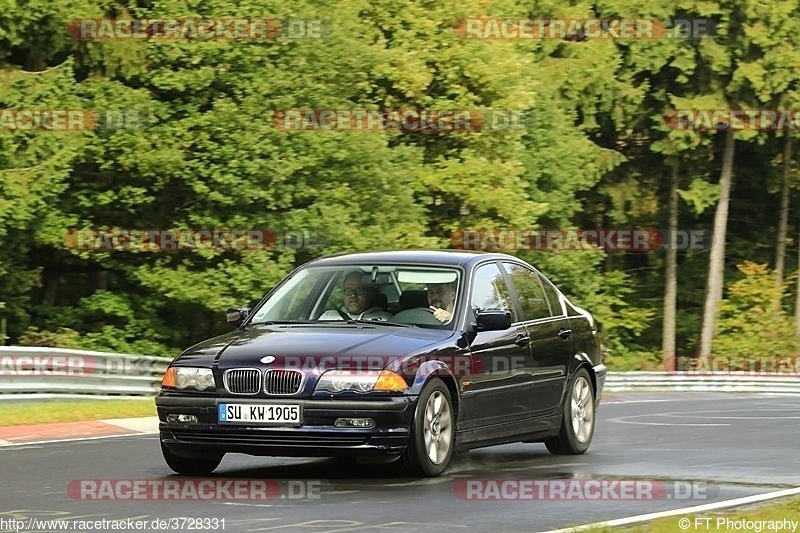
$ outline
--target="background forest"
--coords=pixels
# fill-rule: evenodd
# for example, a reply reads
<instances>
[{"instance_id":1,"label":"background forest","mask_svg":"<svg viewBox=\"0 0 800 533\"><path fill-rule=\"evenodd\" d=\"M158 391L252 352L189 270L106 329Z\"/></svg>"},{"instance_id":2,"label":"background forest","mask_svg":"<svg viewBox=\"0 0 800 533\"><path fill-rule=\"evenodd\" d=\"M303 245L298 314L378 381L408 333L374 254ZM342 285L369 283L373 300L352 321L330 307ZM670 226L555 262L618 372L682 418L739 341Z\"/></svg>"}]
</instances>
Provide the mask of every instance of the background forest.
<instances>
[{"instance_id":1,"label":"background forest","mask_svg":"<svg viewBox=\"0 0 800 533\"><path fill-rule=\"evenodd\" d=\"M601 321L612 369L657 369L670 354L798 354L798 221L795 130L674 130L663 119L680 109L799 109L800 19L796 2L733 0L676 1L607 0L594 2L447 0L240 1L220 0L0 0L0 109L133 110L147 119L136 127L57 132L0 128L0 315L7 321L7 343L70 347L173 356L189 344L225 330L224 309L258 299L294 267L318 255L374 249L450 248L452 231L503 228L644 228L704 230L715 236L711 249L673 252L569 251L518 251ZM71 19L235 17L324 19L328 29L322 39L224 40L75 40L66 32ZM277 246L268 251L107 252L70 249L64 234L82 228L266 228L325 234L325 245L305 249ZM487 109L524 111L534 118L523 130L447 131L280 131L270 120L275 110L290 109ZM703 38L621 39L463 39L452 29L459 19L482 17L591 18L702 19L714 21L714 35Z\"/></svg>"}]
</instances>

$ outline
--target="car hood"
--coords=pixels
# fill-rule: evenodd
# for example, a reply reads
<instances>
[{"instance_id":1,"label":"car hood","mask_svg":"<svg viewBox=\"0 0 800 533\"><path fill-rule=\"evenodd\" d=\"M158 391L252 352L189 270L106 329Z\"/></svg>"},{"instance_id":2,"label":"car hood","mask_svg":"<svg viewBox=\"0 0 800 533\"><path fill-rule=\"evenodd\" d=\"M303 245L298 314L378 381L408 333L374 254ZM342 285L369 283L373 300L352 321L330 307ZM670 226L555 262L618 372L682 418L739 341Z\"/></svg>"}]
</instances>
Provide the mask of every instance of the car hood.
<instances>
[{"instance_id":1,"label":"car hood","mask_svg":"<svg viewBox=\"0 0 800 533\"><path fill-rule=\"evenodd\" d=\"M393 359L400 359L426 351L430 345L443 341L453 335L453 331L419 328L403 328L384 326L336 324L323 325L286 324L249 326L200 343L187 350L176 360L177 364L186 365L199 364L203 366L210 365L215 361L221 370L242 367L260 367L268 364L270 368L303 368L310 370L321 362L330 369L331 358L336 357L336 368L363 368L366 363L373 369L382 359L386 363ZM261 359L267 356L275 357L270 363L262 363Z\"/></svg>"}]
</instances>

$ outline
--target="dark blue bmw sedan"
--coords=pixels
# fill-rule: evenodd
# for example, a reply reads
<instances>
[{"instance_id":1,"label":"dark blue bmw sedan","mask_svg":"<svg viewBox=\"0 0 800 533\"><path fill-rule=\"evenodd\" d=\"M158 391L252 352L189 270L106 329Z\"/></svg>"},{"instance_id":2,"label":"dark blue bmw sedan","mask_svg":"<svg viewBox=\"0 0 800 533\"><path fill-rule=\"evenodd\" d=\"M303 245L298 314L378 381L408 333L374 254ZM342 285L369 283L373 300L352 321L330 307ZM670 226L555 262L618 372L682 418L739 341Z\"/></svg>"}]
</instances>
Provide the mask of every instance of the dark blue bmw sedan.
<instances>
[{"instance_id":1,"label":"dark blue bmw sedan","mask_svg":"<svg viewBox=\"0 0 800 533\"><path fill-rule=\"evenodd\" d=\"M215 470L226 453L277 456L383 456L386 460L401 459L415 475L437 476L446 469L455 451L513 442L543 442L553 454L582 454L590 447L595 425L595 415L606 376L595 323L591 314L570 302L550 281L528 263L504 254L445 251L401 251L341 255L317 259L296 269L253 308L228 309L227 320L234 330L186 349L167 369L156 402L160 423L160 440L165 461L176 473L201 475Z\"/></svg>"}]
</instances>

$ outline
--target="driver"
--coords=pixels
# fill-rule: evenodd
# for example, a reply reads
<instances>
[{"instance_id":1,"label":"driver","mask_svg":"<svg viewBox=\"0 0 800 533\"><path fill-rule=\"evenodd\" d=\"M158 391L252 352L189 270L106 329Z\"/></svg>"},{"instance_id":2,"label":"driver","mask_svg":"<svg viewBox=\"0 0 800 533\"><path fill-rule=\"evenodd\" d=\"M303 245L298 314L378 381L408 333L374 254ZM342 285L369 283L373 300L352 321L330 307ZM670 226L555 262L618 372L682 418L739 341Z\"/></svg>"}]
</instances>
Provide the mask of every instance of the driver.
<instances>
[{"instance_id":1,"label":"driver","mask_svg":"<svg viewBox=\"0 0 800 533\"><path fill-rule=\"evenodd\" d=\"M343 283L344 301L344 306L337 310L328 310L320 316L319 320L344 320L346 315L349 319L387 321L393 316L378 306L372 304L376 288L363 282L363 274L358 271L350 272L345 278Z\"/></svg>"},{"instance_id":2,"label":"driver","mask_svg":"<svg viewBox=\"0 0 800 533\"><path fill-rule=\"evenodd\" d=\"M454 281L449 283L427 284L427 292L428 302L435 318L442 323L448 322L452 318L455 300L456 288L456 282Z\"/></svg>"}]
</instances>

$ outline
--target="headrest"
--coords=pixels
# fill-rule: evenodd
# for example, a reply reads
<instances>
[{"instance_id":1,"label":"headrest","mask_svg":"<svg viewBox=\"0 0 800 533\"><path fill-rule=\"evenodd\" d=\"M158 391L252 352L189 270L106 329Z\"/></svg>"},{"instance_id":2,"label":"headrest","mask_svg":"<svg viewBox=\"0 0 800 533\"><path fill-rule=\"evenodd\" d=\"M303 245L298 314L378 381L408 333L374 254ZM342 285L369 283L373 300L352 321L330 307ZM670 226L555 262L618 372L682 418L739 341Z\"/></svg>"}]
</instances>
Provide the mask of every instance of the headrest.
<instances>
[{"instance_id":1,"label":"headrest","mask_svg":"<svg viewBox=\"0 0 800 533\"><path fill-rule=\"evenodd\" d=\"M426 290L406 290L399 296L399 302L402 308L407 309L422 307L427 308L429 305Z\"/></svg>"},{"instance_id":2,"label":"headrest","mask_svg":"<svg viewBox=\"0 0 800 533\"><path fill-rule=\"evenodd\" d=\"M387 295L376 291L373 294L372 305L379 307L385 311L388 307L388 299Z\"/></svg>"}]
</instances>

